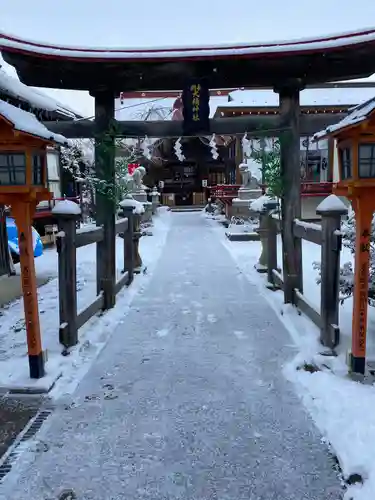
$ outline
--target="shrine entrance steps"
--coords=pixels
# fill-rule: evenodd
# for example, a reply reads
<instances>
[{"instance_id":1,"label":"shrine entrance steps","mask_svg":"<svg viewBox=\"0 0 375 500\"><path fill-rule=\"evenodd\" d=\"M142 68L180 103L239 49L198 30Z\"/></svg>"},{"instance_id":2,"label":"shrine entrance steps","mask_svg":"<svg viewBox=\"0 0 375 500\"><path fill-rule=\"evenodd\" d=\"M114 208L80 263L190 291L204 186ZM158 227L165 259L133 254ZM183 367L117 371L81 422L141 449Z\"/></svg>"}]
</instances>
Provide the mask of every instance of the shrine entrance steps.
<instances>
[{"instance_id":1,"label":"shrine entrance steps","mask_svg":"<svg viewBox=\"0 0 375 500\"><path fill-rule=\"evenodd\" d=\"M170 207L170 211L178 213L193 212L201 212L204 208L206 206L202 205L194 205L186 206L183 205L179 206L174 206Z\"/></svg>"}]
</instances>

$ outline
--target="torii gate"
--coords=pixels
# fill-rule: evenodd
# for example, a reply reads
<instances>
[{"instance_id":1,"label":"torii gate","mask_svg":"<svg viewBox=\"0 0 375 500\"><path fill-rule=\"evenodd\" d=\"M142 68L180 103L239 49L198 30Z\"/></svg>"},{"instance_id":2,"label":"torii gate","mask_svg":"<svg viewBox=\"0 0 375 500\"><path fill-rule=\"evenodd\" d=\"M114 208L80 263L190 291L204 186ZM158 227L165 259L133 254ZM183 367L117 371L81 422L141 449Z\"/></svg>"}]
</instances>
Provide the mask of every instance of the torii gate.
<instances>
[{"instance_id":1,"label":"torii gate","mask_svg":"<svg viewBox=\"0 0 375 500\"><path fill-rule=\"evenodd\" d=\"M85 137L107 133L107 148L98 161L100 150L96 148L97 177L114 182L115 165L114 158L114 130L118 135L139 136L147 129L147 136L160 136L161 124L142 123L124 124L115 121L114 98L124 91L165 91L166 81L171 89L183 89L188 78L206 78L210 89L251 87L256 88L272 87L279 95L280 113L278 117L269 117L267 128L273 128L272 134L281 134L281 167L284 184L284 197L282 211L284 231L284 252L283 261L285 302L292 302L294 288L302 290L301 240L294 238L292 228L294 219L300 216L300 136L307 119L300 117L299 92L308 85L358 78L368 77L375 72L375 28L345 34L293 41L215 46L195 48L133 49L88 49L42 44L0 34L0 47L4 60L15 67L22 82L33 86L65 89L88 90L95 99L95 123L84 123ZM115 261L114 235L115 225L115 206L111 199L98 193L98 224L104 224L106 238L99 249L98 270L104 281L115 274L111 268ZM211 131L223 135L259 130L250 117L242 118L211 120ZM178 137L182 127L179 121L164 122L166 135ZM71 136L61 124L60 132L67 136ZM80 125L74 125L77 134ZM325 128L317 125L315 130Z\"/></svg>"}]
</instances>

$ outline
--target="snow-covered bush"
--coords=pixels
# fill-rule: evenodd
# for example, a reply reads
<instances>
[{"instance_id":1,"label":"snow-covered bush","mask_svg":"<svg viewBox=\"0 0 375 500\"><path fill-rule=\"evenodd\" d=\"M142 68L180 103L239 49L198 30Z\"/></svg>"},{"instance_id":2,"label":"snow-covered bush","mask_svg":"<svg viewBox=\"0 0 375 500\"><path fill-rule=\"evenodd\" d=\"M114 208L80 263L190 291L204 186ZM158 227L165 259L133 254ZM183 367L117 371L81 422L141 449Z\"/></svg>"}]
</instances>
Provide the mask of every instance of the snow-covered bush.
<instances>
[{"instance_id":1,"label":"snow-covered bush","mask_svg":"<svg viewBox=\"0 0 375 500\"><path fill-rule=\"evenodd\" d=\"M262 172L263 180L267 187L269 195L276 198L281 198L283 190L282 187L281 166L280 161L280 144L279 140L276 140L272 148L262 149L257 150L253 149L251 156L253 160L261 165L260 169Z\"/></svg>"},{"instance_id":2,"label":"snow-covered bush","mask_svg":"<svg viewBox=\"0 0 375 500\"><path fill-rule=\"evenodd\" d=\"M90 163L80 142L76 140L72 140L72 147L60 147L60 156L61 166L70 173L73 179L79 182L84 180L84 170L86 165L87 167Z\"/></svg>"},{"instance_id":3,"label":"snow-covered bush","mask_svg":"<svg viewBox=\"0 0 375 500\"><path fill-rule=\"evenodd\" d=\"M88 222L92 211L94 198L94 184L89 180L94 177L94 168L93 164L94 152L94 146L90 140L72 140L72 147L60 147L60 159L62 168L70 174L71 179L80 184L80 188L82 203L82 212L84 222ZM64 191L62 194L67 195Z\"/></svg>"},{"instance_id":4,"label":"snow-covered bush","mask_svg":"<svg viewBox=\"0 0 375 500\"><path fill-rule=\"evenodd\" d=\"M370 263L369 268L370 272L369 277L369 297L368 301L371 306L375 306L375 216L372 220L371 234L370 239ZM347 221L343 223L342 231L343 235L343 246L349 248L354 257L355 251L356 232L355 215L354 210L349 216ZM344 264L340 271L340 290L343 297L351 296L353 292L354 280L354 270L352 264L348 262Z\"/></svg>"},{"instance_id":5,"label":"snow-covered bush","mask_svg":"<svg viewBox=\"0 0 375 500\"><path fill-rule=\"evenodd\" d=\"M126 178L128 171L128 165L132 163L136 163L139 156L136 152L134 147L126 147L125 156L116 157L115 162L115 181L112 183L97 177L95 172L94 155L94 145L92 141L90 144L81 140L74 140L71 148L61 147L61 163L63 168L68 171L75 181L81 183L83 190L83 198L91 202L92 194L96 191L103 193L114 198L118 202L122 200L128 193ZM116 150L122 145L121 140L116 140L115 148ZM106 147L103 140L104 148Z\"/></svg>"}]
</instances>

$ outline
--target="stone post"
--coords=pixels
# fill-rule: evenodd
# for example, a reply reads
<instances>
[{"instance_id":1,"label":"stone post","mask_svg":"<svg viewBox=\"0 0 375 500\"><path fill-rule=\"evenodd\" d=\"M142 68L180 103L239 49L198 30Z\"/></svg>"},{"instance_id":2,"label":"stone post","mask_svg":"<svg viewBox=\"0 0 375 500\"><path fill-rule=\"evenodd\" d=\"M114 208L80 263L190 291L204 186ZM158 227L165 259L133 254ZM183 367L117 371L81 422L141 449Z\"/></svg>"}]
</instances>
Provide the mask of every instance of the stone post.
<instances>
[{"instance_id":1,"label":"stone post","mask_svg":"<svg viewBox=\"0 0 375 500\"><path fill-rule=\"evenodd\" d=\"M152 213L154 216L157 212L158 207L160 202L160 194L157 190L156 185L151 192L152 204Z\"/></svg>"},{"instance_id":2,"label":"stone post","mask_svg":"<svg viewBox=\"0 0 375 500\"><path fill-rule=\"evenodd\" d=\"M133 248L134 256L134 273L139 274L141 273L143 263L139 252L139 243L141 236L140 226L141 218L141 214L135 213L133 217L134 224L133 228L134 230L133 235L134 250Z\"/></svg>"},{"instance_id":3,"label":"stone post","mask_svg":"<svg viewBox=\"0 0 375 500\"><path fill-rule=\"evenodd\" d=\"M330 195L319 204L315 212L322 217L321 273L321 302L320 313L322 322L320 340L323 345L332 348L338 345L339 341L339 289L340 267L341 235L336 233L340 230L341 224L341 218L349 212L344 203L335 195Z\"/></svg>"},{"instance_id":4,"label":"stone post","mask_svg":"<svg viewBox=\"0 0 375 500\"><path fill-rule=\"evenodd\" d=\"M128 219L128 227L127 231L123 234L124 240L124 266L123 273L128 272L129 277L128 284L131 284L134 278L134 246L133 242L134 238L134 213L133 215L134 208L130 206L121 207L123 217Z\"/></svg>"},{"instance_id":5,"label":"stone post","mask_svg":"<svg viewBox=\"0 0 375 500\"><path fill-rule=\"evenodd\" d=\"M261 254L259 258L258 262L255 266L256 270L260 273L266 273L267 271L268 256L267 247L267 228L268 224L267 223L268 215L266 210L260 213L259 229L254 230L259 234L260 238L261 246Z\"/></svg>"},{"instance_id":6,"label":"stone post","mask_svg":"<svg viewBox=\"0 0 375 500\"><path fill-rule=\"evenodd\" d=\"M139 241L141 237L140 225L141 221L141 217L144 212L143 204L134 199L131 195L127 195L124 200L120 201L120 206L122 210L126 207L131 207L133 210L133 218L132 216L133 224L133 272L137 274L141 273L142 267L142 261L141 257L139 253Z\"/></svg>"},{"instance_id":7,"label":"stone post","mask_svg":"<svg viewBox=\"0 0 375 500\"><path fill-rule=\"evenodd\" d=\"M260 222L259 227L256 231L260 236L262 250L258 262L255 267L259 273L264 273L268 272L268 279L271 283L274 281L270 281L270 277L272 277L272 269L277 267L277 250L275 250L276 246L276 225L272 226L270 221L272 212L278 207L278 201L270 199L263 204L263 208L260 214ZM274 234L270 232L274 229L275 230ZM273 261L276 257L276 263Z\"/></svg>"},{"instance_id":8,"label":"stone post","mask_svg":"<svg viewBox=\"0 0 375 500\"><path fill-rule=\"evenodd\" d=\"M147 222L151 220L152 218L153 208L153 204L147 200L147 193L145 189L144 190L145 186L142 184L140 188L132 192L131 194L134 199L142 204L144 208L144 212L140 218L143 222Z\"/></svg>"},{"instance_id":9,"label":"stone post","mask_svg":"<svg viewBox=\"0 0 375 500\"><path fill-rule=\"evenodd\" d=\"M59 342L66 348L74 346L78 343L77 312L77 294L76 287L77 283L76 266L76 224L81 215L80 207L74 202L68 200L64 200L57 203L52 211L57 220L59 231L57 235L56 243L58 255L58 275L59 297Z\"/></svg>"},{"instance_id":10,"label":"stone post","mask_svg":"<svg viewBox=\"0 0 375 500\"><path fill-rule=\"evenodd\" d=\"M273 272L274 269L278 270L277 261L277 224L275 219L273 218L272 213L268 213L267 220L267 262L268 284L268 288L273 289L273 290L277 288L274 281Z\"/></svg>"}]
</instances>

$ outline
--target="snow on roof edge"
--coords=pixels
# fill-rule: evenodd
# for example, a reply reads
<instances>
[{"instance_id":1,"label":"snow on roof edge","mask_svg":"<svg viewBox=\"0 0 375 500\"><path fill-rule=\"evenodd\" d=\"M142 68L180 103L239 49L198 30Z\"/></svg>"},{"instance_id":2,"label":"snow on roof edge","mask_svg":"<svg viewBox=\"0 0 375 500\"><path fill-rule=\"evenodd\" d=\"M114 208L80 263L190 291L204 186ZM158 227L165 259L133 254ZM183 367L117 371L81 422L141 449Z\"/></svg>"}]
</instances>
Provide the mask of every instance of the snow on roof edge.
<instances>
[{"instance_id":1,"label":"snow on roof edge","mask_svg":"<svg viewBox=\"0 0 375 500\"><path fill-rule=\"evenodd\" d=\"M60 134L56 134L48 130L45 125L38 121L36 117L32 114L14 106L4 101L0 100L0 115L12 124L15 130L32 135L39 138L65 146L70 146L70 141Z\"/></svg>"},{"instance_id":2,"label":"snow on roof edge","mask_svg":"<svg viewBox=\"0 0 375 500\"><path fill-rule=\"evenodd\" d=\"M256 46L262 47L272 45L276 46L283 45L303 44L307 43L325 41L325 40L343 38L364 35L371 33L375 34L375 26L349 31L332 33L315 37L305 37L294 39L277 40L265 42L241 43L227 42L220 44L200 44L185 46L186 45L176 46L162 46L152 47L153 51L176 50L199 49L203 49L236 48ZM83 50L88 50L105 51L110 50L115 52L130 51L137 51L141 52L150 50L151 48L146 46L142 47L128 47L130 48L118 47L80 46L56 44L52 44L47 41L35 40L27 38L20 38L16 35L2 31L0 33L0 39L5 38L11 41L24 43L41 47L48 47L52 49Z\"/></svg>"},{"instance_id":3,"label":"snow on roof edge","mask_svg":"<svg viewBox=\"0 0 375 500\"><path fill-rule=\"evenodd\" d=\"M63 113L67 116L71 117L75 119L77 118L81 118L81 115L74 110L74 109L67 105L62 103L57 99L46 94L43 91L36 87L27 87L37 94L54 102L57 106L56 110Z\"/></svg>"},{"instance_id":4,"label":"snow on roof edge","mask_svg":"<svg viewBox=\"0 0 375 500\"><path fill-rule=\"evenodd\" d=\"M340 48L375 41L375 27L370 29L344 33L339 35L329 35L325 37L287 41L283 42L279 41L270 43L248 44L207 46L203 48L195 47L189 47L129 49L95 48L65 47L54 45L46 45L21 39L13 36L0 33L0 48L17 50L26 53L30 53L60 57L104 59L157 59L196 57L211 57L227 55L246 55L285 52L283 53L303 52L340 47Z\"/></svg>"},{"instance_id":5,"label":"snow on roof edge","mask_svg":"<svg viewBox=\"0 0 375 500\"><path fill-rule=\"evenodd\" d=\"M328 135L339 132L347 128L358 124L368 119L371 114L375 112L375 97L368 100L361 104L357 106L344 118L337 123L328 127L325 129L315 133L313 137L314 141L320 140Z\"/></svg>"},{"instance_id":6,"label":"snow on roof edge","mask_svg":"<svg viewBox=\"0 0 375 500\"><path fill-rule=\"evenodd\" d=\"M350 109L356 107L361 103L373 99L375 95L375 87L355 88L330 88L326 89L312 88L303 89L300 93L300 103L301 107L316 106L340 106ZM248 89L244 90L238 89L233 91L229 95L231 100L221 104L218 107L225 109L260 107L279 107L279 95L270 89Z\"/></svg>"},{"instance_id":7,"label":"snow on roof edge","mask_svg":"<svg viewBox=\"0 0 375 500\"><path fill-rule=\"evenodd\" d=\"M48 111L57 111L73 119L81 116L73 110L58 101L52 97L48 96L38 89L26 85L16 78L8 74L5 70L0 67L0 90L2 90L8 95L21 100L27 102L36 108L42 109Z\"/></svg>"}]
</instances>

